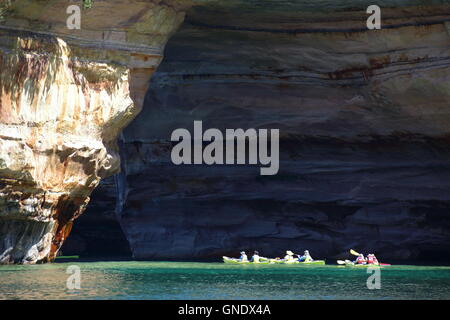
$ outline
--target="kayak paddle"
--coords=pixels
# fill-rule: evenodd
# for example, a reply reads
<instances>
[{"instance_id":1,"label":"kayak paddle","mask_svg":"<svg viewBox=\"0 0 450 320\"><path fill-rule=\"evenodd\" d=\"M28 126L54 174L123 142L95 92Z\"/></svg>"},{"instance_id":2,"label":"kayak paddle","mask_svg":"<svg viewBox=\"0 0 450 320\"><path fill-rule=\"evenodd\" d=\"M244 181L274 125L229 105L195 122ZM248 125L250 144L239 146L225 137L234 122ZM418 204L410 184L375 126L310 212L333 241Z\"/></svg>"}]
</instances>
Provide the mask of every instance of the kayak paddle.
<instances>
[{"instance_id":1,"label":"kayak paddle","mask_svg":"<svg viewBox=\"0 0 450 320\"><path fill-rule=\"evenodd\" d=\"M342 265L346 264L346 262L342 260L337 260L337 264Z\"/></svg>"}]
</instances>

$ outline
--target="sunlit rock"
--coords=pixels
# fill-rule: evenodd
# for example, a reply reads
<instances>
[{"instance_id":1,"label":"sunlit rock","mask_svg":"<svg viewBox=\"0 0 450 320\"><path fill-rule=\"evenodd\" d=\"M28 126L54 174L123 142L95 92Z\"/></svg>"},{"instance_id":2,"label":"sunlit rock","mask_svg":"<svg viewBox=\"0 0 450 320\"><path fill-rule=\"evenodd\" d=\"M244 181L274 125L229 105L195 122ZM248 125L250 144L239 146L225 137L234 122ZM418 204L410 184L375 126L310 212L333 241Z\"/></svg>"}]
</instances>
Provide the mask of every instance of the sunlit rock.
<instances>
[{"instance_id":1,"label":"sunlit rock","mask_svg":"<svg viewBox=\"0 0 450 320\"><path fill-rule=\"evenodd\" d=\"M160 62L165 42L183 20L183 1L95 1L93 7L82 11L81 30L69 30L66 25L68 1L38 1L16 0L4 11L0 32L0 263L33 263L53 260L64 240L68 237L75 219L84 211L92 191L103 178L120 171L119 157L115 138L140 110L150 77Z\"/></svg>"}]
</instances>

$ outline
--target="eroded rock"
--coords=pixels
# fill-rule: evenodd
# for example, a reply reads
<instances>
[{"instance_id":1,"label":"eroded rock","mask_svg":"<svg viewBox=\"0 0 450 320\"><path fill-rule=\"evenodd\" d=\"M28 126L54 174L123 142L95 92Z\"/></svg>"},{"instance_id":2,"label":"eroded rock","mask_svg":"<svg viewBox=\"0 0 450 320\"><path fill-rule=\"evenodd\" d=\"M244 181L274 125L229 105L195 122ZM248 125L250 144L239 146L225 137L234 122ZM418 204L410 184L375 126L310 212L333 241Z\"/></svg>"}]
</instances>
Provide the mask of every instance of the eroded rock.
<instances>
[{"instance_id":1,"label":"eroded rock","mask_svg":"<svg viewBox=\"0 0 450 320\"><path fill-rule=\"evenodd\" d=\"M72 3L65 1L36 1L18 0L12 2L0 26L0 263L31 263L52 261L71 230L74 219L83 213L92 191L103 178L117 172L120 167L116 137L141 109L149 78L161 61L163 48L168 38L184 19L183 1L96 1L92 8L82 12L82 29L70 31L66 25L66 7Z\"/></svg>"}]
</instances>

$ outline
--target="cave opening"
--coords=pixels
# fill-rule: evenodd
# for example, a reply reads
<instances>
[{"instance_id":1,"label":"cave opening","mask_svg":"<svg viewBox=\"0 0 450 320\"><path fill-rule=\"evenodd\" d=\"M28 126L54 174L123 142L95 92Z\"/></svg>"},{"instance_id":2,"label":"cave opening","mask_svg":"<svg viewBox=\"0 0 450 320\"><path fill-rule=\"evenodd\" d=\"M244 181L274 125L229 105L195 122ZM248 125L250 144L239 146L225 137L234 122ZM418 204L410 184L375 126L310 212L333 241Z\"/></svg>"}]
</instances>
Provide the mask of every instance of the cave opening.
<instances>
[{"instance_id":1,"label":"cave opening","mask_svg":"<svg viewBox=\"0 0 450 320\"><path fill-rule=\"evenodd\" d=\"M85 212L80 217L75 220L73 228L70 235L62 246L59 256L77 256L88 259L93 258L97 259L101 258L118 260L129 259L132 257L131 249L119 222L115 215L115 206L114 208L116 194L114 176L104 180L93 192L91 196L91 200Z\"/></svg>"}]
</instances>

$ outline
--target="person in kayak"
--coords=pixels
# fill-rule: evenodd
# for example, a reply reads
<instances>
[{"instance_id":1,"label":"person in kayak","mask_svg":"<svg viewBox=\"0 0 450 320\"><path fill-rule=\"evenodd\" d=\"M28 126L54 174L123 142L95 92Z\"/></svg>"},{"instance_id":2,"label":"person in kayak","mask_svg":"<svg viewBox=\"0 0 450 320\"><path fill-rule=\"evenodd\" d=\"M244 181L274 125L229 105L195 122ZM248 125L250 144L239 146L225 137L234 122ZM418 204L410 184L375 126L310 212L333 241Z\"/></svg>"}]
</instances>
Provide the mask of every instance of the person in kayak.
<instances>
[{"instance_id":1,"label":"person in kayak","mask_svg":"<svg viewBox=\"0 0 450 320\"><path fill-rule=\"evenodd\" d=\"M266 258L259 256L259 252L255 250L251 260L254 263L258 263L262 262L259 260L264 259Z\"/></svg>"},{"instance_id":2,"label":"person in kayak","mask_svg":"<svg viewBox=\"0 0 450 320\"><path fill-rule=\"evenodd\" d=\"M245 251L243 251L239 253L241 254L241 255L239 259L241 262L248 262L248 259L246 254Z\"/></svg>"},{"instance_id":3,"label":"person in kayak","mask_svg":"<svg viewBox=\"0 0 450 320\"><path fill-rule=\"evenodd\" d=\"M283 262L291 262L295 261L294 256L293 258L294 253L292 251L288 250L286 251L286 255L283 260L285 261Z\"/></svg>"},{"instance_id":4,"label":"person in kayak","mask_svg":"<svg viewBox=\"0 0 450 320\"><path fill-rule=\"evenodd\" d=\"M366 264L367 262L367 260L365 259L363 254L359 254L357 258L354 262L356 264Z\"/></svg>"},{"instance_id":5,"label":"person in kayak","mask_svg":"<svg viewBox=\"0 0 450 320\"><path fill-rule=\"evenodd\" d=\"M379 263L375 255L373 254L368 254L367 259L367 264L370 264L379 265Z\"/></svg>"},{"instance_id":6,"label":"person in kayak","mask_svg":"<svg viewBox=\"0 0 450 320\"><path fill-rule=\"evenodd\" d=\"M305 250L303 255L302 256L298 256L299 263L300 262L310 262L314 261L310 254L308 250Z\"/></svg>"}]
</instances>

